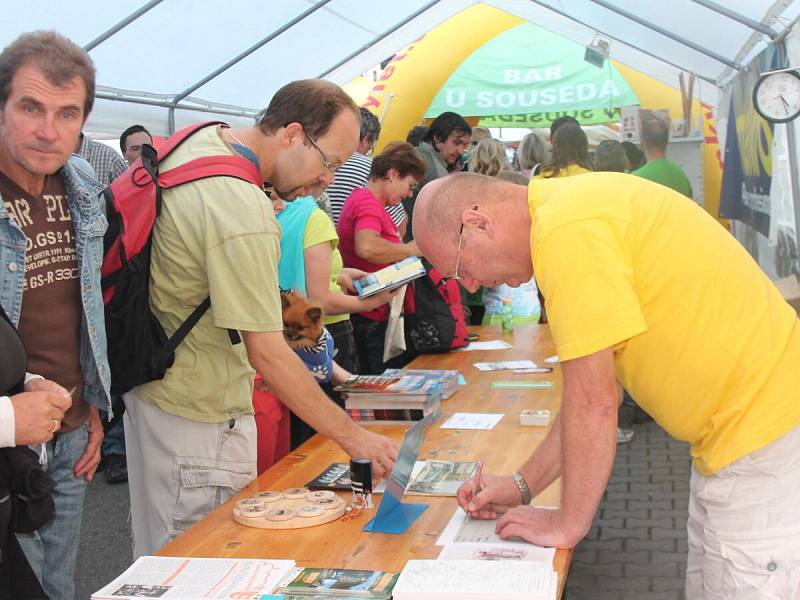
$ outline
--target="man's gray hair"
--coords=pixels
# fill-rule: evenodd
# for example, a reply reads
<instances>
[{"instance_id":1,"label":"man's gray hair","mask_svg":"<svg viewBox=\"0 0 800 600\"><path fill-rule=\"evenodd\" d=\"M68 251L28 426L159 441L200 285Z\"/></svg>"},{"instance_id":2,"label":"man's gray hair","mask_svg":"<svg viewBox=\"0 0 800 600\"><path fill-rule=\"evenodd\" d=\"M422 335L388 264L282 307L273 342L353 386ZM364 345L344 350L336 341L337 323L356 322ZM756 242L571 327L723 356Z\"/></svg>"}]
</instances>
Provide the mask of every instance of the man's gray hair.
<instances>
[{"instance_id":1,"label":"man's gray hair","mask_svg":"<svg viewBox=\"0 0 800 600\"><path fill-rule=\"evenodd\" d=\"M361 121L360 136L360 140L367 138L370 145L373 145L376 141L380 134L381 128L380 122L376 116L366 108L361 107L360 110Z\"/></svg>"},{"instance_id":2,"label":"man's gray hair","mask_svg":"<svg viewBox=\"0 0 800 600\"><path fill-rule=\"evenodd\" d=\"M42 71L46 79L55 86L62 87L68 84L77 77L83 80L86 90L86 97L84 101L84 118L88 117L93 107L95 92L95 67L87 51L56 31L35 31L22 34L0 53L0 107L4 106L11 92L11 82L18 69L28 65L34 65Z\"/></svg>"}]
</instances>

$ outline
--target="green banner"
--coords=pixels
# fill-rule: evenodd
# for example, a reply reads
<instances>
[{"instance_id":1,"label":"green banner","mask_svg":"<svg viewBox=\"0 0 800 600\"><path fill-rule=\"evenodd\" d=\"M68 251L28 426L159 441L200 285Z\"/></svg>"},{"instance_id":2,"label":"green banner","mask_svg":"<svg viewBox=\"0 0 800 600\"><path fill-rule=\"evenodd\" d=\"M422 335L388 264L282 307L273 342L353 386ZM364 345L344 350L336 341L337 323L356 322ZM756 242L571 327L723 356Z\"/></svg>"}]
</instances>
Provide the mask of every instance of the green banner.
<instances>
[{"instance_id":1,"label":"green banner","mask_svg":"<svg viewBox=\"0 0 800 600\"><path fill-rule=\"evenodd\" d=\"M584 47L542 28L526 23L513 28L497 36L476 50L456 69L436 96L425 114L425 118L432 118L446 111L453 111L465 116L495 117L503 115L542 114L559 112L610 109L639 103L638 99L624 78L608 60L603 68L598 68L584 61Z\"/></svg>"},{"instance_id":2,"label":"green banner","mask_svg":"<svg viewBox=\"0 0 800 600\"><path fill-rule=\"evenodd\" d=\"M587 109L580 111L572 111L537 113L510 115L496 115L479 118L479 126L498 128L549 128L552 122L559 117L566 116L574 117L582 125L598 125L619 122L620 109Z\"/></svg>"}]
</instances>

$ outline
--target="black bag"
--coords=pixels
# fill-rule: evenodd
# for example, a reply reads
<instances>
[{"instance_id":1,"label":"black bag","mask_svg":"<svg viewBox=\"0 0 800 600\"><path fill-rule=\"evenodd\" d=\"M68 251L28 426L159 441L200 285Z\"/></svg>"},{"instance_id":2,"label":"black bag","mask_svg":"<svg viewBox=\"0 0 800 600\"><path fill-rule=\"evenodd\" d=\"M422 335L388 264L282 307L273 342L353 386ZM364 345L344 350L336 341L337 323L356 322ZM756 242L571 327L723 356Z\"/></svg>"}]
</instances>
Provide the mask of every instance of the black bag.
<instances>
[{"instance_id":1,"label":"black bag","mask_svg":"<svg viewBox=\"0 0 800 600\"><path fill-rule=\"evenodd\" d=\"M426 261L422 261L428 273L412 283L416 309L414 313L404 315L406 328L407 343L419 354L440 353L467 346L469 342L466 319L460 286L457 281L445 280L441 274Z\"/></svg>"},{"instance_id":2,"label":"black bag","mask_svg":"<svg viewBox=\"0 0 800 600\"><path fill-rule=\"evenodd\" d=\"M0 448L0 598L12 600L40 600L46 598L37 578L30 566L16 539L15 533L32 533L51 520L55 513L52 491L56 486L49 475L42 470L35 452L26 447Z\"/></svg>"},{"instance_id":3,"label":"black bag","mask_svg":"<svg viewBox=\"0 0 800 600\"><path fill-rule=\"evenodd\" d=\"M244 157L229 155L201 157L160 173L159 164L198 129L222 123L210 122L187 127L166 140L158 151L147 145L143 145L141 157L103 192L106 200L109 228L104 240L104 258L102 270L102 282L109 363L111 370L112 393L121 394L140 384L163 378L167 370L174 363L174 351L210 306L210 297L198 305L169 339L151 309L149 301L150 268L153 226L160 213L163 190L208 177L222 176L235 177L261 187L263 183L257 167ZM241 342L237 332L228 330L232 344Z\"/></svg>"}]
</instances>

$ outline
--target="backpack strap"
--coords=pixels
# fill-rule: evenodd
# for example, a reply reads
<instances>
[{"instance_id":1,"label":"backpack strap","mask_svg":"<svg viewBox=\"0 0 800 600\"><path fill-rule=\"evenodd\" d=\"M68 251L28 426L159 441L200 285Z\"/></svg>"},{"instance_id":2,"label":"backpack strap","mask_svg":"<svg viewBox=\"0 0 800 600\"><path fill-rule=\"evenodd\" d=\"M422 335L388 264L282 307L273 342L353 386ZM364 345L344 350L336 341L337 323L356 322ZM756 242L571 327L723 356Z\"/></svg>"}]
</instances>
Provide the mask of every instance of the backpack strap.
<instances>
[{"instance_id":1,"label":"backpack strap","mask_svg":"<svg viewBox=\"0 0 800 600\"><path fill-rule=\"evenodd\" d=\"M201 129L212 126L222 125L227 126L227 123L220 121L208 121L190 125L180 130L171 136L160 145L158 152L157 158L159 162L166 158L181 144L189 137Z\"/></svg>"},{"instance_id":2,"label":"backpack strap","mask_svg":"<svg viewBox=\"0 0 800 600\"><path fill-rule=\"evenodd\" d=\"M157 364L163 361L174 353L176 349L200 319L211 306L210 297L207 297L204 301L200 303L167 341L153 360Z\"/></svg>"},{"instance_id":3,"label":"backpack strap","mask_svg":"<svg viewBox=\"0 0 800 600\"><path fill-rule=\"evenodd\" d=\"M155 360L159 362L164 360L173 353L182 342L204 314L207 312L211 305L210 297L207 297L204 301L200 303L167 341L160 351ZM241 343L241 338L238 331L231 329L227 329L228 336L232 346Z\"/></svg>"},{"instance_id":4,"label":"backpack strap","mask_svg":"<svg viewBox=\"0 0 800 600\"><path fill-rule=\"evenodd\" d=\"M263 187L263 179L256 165L251 161L241 156L229 155L218 155L198 158L166 171L158 175L158 184L160 188L166 189L209 177L226 176L241 179L258 187Z\"/></svg>"}]
</instances>

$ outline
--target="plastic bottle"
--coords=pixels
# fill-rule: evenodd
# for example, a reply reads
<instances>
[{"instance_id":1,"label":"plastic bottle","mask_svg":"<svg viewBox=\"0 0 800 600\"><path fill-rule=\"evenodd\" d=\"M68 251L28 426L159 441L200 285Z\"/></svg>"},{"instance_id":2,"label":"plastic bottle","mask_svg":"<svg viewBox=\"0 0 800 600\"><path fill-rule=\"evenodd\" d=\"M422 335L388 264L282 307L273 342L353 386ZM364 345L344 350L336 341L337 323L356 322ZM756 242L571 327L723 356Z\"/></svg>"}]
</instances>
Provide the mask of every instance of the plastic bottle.
<instances>
[{"instance_id":1,"label":"plastic bottle","mask_svg":"<svg viewBox=\"0 0 800 600\"><path fill-rule=\"evenodd\" d=\"M509 298L502 298L502 319L501 321L503 333L510 333L513 331L514 321L512 306L512 300Z\"/></svg>"}]
</instances>

